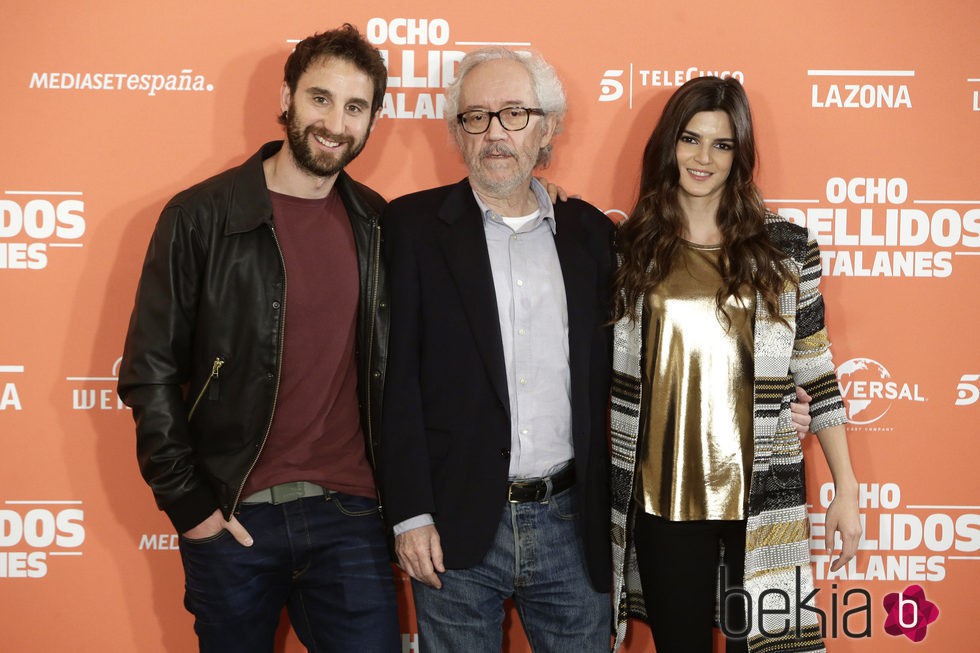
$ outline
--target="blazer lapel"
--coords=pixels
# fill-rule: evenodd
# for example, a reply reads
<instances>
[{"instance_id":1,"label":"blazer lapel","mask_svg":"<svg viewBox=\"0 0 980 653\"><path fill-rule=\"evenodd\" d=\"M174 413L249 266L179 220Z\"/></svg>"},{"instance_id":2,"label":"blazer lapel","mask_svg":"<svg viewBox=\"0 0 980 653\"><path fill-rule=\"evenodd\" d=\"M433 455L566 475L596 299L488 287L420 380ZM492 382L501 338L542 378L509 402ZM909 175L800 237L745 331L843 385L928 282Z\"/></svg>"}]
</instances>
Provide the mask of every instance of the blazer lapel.
<instances>
[{"instance_id":1,"label":"blazer lapel","mask_svg":"<svg viewBox=\"0 0 980 653\"><path fill-rule=\"evenodd\" d=\"M555 243L563 275L569 325L568 336L570 377L571 383L572 427L574 444L577 453L582 453L589 424L589 398L588 393L590 374L591 342L596 296L595 264L581 243L587 236L574 219L561 219L561 204L555 204L556 225Z\"/></svg>"},{"instance_id":2,"label":"blazer lapel","mask_svg":"<svg viewBox=\"0 0 980 653\"><path fill-rule=\"evenodd\" d=\"M474 198L468 182L464 180L455 186L440 209L439 218L448 226L441 235L441 244L447 264L454 279L475 340L501 404L509 415L509 399L496 299L485 234L479 207Z\"/></svg>"}]
</instances>

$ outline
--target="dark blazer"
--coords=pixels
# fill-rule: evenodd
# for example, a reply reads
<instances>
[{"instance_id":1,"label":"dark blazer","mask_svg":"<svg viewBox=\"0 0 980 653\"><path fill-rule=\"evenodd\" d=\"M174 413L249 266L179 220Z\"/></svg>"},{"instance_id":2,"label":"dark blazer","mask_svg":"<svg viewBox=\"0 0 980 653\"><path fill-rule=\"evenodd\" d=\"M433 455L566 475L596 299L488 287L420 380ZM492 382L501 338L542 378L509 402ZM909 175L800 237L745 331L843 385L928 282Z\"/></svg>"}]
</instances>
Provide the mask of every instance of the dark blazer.
<instances>
[{"instance_id":1,"label":"dark blazer","mask_svg":"<svg viewBox=\"0 0 980 653\"><path fill-rule=\"evenodd\" d=\"M391 289L391 326L379 465L379 474L387 521L392 525L419 514L432 513L440 536L446 568L466 568L479 563L490 547L506 500L511 433L507 384L493 282L481 213L467 180L456 184L409 195L390 202L382 217L384 252ZM594 207L578 199L556 204L556 243L568 304L572 426L577 484L582 510L579 520L590 576L597 591L610 591L608 398L611 370L610 287L614 268L612 223Z\"/></svg>"}]
</instances>

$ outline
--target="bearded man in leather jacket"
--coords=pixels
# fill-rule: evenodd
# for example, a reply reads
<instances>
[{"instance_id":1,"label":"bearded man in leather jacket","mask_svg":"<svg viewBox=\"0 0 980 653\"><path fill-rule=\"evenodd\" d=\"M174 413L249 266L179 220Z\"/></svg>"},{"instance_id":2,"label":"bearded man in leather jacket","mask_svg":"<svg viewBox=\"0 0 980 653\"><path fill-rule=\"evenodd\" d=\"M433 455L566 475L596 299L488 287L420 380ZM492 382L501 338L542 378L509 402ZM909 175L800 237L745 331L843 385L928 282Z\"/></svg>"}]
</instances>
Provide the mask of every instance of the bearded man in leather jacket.
<instances>
[{"instance_id":1,"label":"bearded man in leather jacket","mask_svg":"<svg viewBox=\"0 0 980 653\"><path fill-rule=\"evenodd\" d=\"M350 25L302 40L286 62L280 103L287 141L267 144L246 162L179 193L164 208L152 236L141 275L120 371L119 394L134 411L139 469L179 534L186 581L185 605L193 615L201 651L270 651L282 607L286 606L299 639L311 650L401 651L394 585L373 473L388 329L384 272L379 261L381 196L350 178L343 169L363 148L382 105L388 75L380 53Z\"/></svg>"}]
</instances>

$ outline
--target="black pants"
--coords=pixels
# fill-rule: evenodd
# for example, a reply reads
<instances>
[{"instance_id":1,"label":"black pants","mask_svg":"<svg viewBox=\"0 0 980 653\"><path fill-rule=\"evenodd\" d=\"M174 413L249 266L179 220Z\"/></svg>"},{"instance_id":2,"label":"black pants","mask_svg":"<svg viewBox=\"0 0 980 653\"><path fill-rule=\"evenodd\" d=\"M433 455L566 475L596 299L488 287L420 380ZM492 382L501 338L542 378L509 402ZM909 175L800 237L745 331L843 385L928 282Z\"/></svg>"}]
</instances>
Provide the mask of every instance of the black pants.
<instances>
[{"instance_id":1,"label":"black pants","mask_svg":"<svg viewBox=\"0 0 980 653\"><path fill-rule=\"evenodd\" d=\"M741 589L744 567L746 521L703 521L673 522L636 510L634 530L637 559L647 614L657 653L712 653L716 590L719 577L719 561L724 565L725 587ZM728 595L721 614L723 632L743 634L739 639L727 635L726 653L742 653L748 651L746 641L745 606L740 594ZM724 543L724 560L720 560L720 546Z\"/></svg>"}]
</instances>

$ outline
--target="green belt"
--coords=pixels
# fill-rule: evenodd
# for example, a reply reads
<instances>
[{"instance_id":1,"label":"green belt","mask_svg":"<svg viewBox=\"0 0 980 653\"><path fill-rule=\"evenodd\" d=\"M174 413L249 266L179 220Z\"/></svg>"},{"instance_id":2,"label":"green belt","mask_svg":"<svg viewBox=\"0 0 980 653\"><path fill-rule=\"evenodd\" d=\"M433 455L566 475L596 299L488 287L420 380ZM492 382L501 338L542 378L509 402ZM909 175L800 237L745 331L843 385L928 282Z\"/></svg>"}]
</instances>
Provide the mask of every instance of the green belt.
<instances>
[{"instance_id":1,"label":"green belt","mask_svg":"<svg viewBox=\"0 0 980 653\"><path fill-rule=\"evenodd\" d=\"M241 500L243 504L260 504L264 503L281 504L303 498L327 495L330 491L316 484L304 481L298 481L279 484L256 492Z\"/></svg>"}]
</instances>

